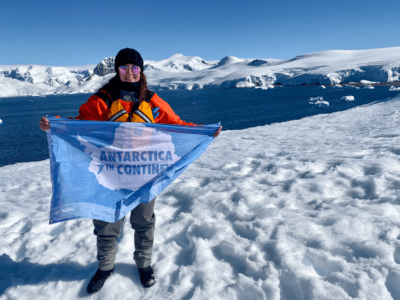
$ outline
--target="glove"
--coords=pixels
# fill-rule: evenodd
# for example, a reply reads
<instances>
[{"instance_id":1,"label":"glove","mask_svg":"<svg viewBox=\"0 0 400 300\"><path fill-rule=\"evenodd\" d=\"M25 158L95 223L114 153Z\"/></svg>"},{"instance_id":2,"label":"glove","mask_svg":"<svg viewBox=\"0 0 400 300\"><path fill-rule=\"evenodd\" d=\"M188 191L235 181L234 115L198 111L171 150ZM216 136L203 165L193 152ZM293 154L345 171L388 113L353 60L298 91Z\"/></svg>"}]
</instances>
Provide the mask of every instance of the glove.
<instances>
[{"instance_id":1,"label":"glove","mask_svg":"<svg viewBox=\"0 0 400 300\"><path fill-rule=\"evenodd\" d=\"M156 107L152 109L153 118L156 119L157 118L159 114L158 109L159 111L159 107Z\"/></svg>"}]
</instances>

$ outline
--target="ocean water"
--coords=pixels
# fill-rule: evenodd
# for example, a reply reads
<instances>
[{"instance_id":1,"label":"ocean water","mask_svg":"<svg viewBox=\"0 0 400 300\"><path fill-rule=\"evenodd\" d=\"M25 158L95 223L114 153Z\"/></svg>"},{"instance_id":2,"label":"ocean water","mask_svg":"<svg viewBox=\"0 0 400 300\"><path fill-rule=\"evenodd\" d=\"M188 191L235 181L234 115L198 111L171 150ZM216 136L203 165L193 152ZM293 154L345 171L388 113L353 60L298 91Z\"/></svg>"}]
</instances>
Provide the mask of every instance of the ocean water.
<instances>
[{"instance_id":1,"label":"ocean water","mask_svg":"<svg viewBox=\"0 0 400 300\"><path fill-rule=\"evenodd\" d=\"M158 95L169 103L182 120L199 124L209 124L221 122L224 130L237 130L279 122L284 122L323 113L330 113L381 100L396 96L396 92L390 92L388 86L381 86L374 89L343 89L329 87L325 89L318 89L314 87L278 87L266 90L256 89L241 89L157 91ZM77 116L79 107L89 98L91 94L80 94L78 95L64 95L37 97L22 97L0 98L0 119L4 122L0 123L0 167L6 165L22 162L39 161L49 158L46 134L38 128L40 117L48 115L53 116L58 115L65 118ZM323 97L323 100L329 102L329 107L318 107L310 103L310 98ZM355 101L344 101L340 99L344 96L354 96Z\"/></svg>"}]
</instances>

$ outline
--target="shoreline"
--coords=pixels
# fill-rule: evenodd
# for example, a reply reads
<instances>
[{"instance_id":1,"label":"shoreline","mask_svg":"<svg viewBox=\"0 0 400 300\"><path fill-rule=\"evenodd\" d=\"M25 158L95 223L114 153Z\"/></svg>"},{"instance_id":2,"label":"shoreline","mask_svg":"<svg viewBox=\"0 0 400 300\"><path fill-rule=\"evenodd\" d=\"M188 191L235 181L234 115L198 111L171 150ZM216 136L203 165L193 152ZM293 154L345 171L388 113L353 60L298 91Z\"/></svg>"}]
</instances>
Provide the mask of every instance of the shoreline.
<instances>
[{"instance_id":1,"label":"shoreline","mask_svg":"<svg viewBox=\"0 0 400 300\"><path fill-rule=\"evenodd\" d=\"M327 87L334 87L339 85L343 87L350 86L354 87L377 86L400 86L400 81L396 81L394 82L379 82L363 83L353 82L349 83L329 84L313 84L309 85L305 84L299 85L290 85L274 84L271 86L276 87L318 87L322 86ZM4 98L25 97L34 97L57 96L75 95L86 94L93 94L96 92L88 92L76 93L52 93L40 95L25 95L27 94L22 95L0 96L0 99ZM187 91L190 89L165 89L162 88L158 89L150 89L156 91L166 91L171 90L175 91L178 90ZM236 87L220 88L218 89L241 89L245 88L256 89L261 87L259 86L255 86L253 87L246 87L240 88ZM199 88L191 90L213 90L218 88L209 89L205 88Z\"/></svg>"},{"instance_id":2,"label":"shoreline","mask_svg":"<svg viewBox=\"0 0 400 300\"><path fill-rule=\"evenodd\" d=\"M312 86L317 87L321 86L330 87L334 87L338 85L345 87L346 86L362 87L369 86L400 86L400 81L396 81L394 82L380 82L362 83L354 82L348 83L328 84L315 84L307 85L309 84L293 85L289 85L275 84L272 86L277 87L286 87L290 86L291 87Z\"/></svg>"}]
</instances>

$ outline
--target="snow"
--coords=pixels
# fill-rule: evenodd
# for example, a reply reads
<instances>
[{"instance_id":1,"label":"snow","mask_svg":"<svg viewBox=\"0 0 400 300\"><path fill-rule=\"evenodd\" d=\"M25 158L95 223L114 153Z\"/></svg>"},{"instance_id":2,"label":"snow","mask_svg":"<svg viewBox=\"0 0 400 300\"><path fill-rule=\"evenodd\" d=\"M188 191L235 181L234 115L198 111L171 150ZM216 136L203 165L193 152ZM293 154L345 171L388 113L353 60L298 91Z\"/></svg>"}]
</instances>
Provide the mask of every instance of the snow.
<instances>
[{"instance_id":1,"label":"snow","mask_svg":"<svg viewBox=\"0 0 400 300\"><path fill-rule=\"evenodd\" d=\"M360 50L332 50L302 55L287 60L267 59L249 59L227 56L219 60L207 61L197 56L186 56L182 54L176 54L166 59L158 61L145 61L145 72L150 89L156 90L175 89L181 89L250 88L269 88L276 84L285 85L333 85L340 88L347 83L355 82L369 85L379 82L391 82L400 81L400 47ZM114 76L112 64L114 60L111 56L98 63L99 67L95 73L95 66L74 66L64 67L29 65L0 66L0 97L31 95L66 94L81 93L92 93Z\"/></svg>"},{"instance_id":2,"label":"snow","mask_svg":"<svg viewBox=\"0 0 400 300\"><path fill-rule=\"evenodd\" d=\"M368 85L375 84L378 82L375 82L367 80L360 80L360 83L363 84Z\"/></svg>"},{"instance_id":3,"label":"snow","mask_svg":"<svg viewBox=\"0 0 400 300\"><path fill-rule=\"evenodd\" d=\"M216 67L226 66L227 65L234 64L242 62L245 62L245 60L237 58L233 56L227 56L225 57L219 61Z\"/></svg>"},{"instance_id":4,"label":"snow","mask_svg":"<svg viewBox=\"0 0 400 300\"><path fill-rule=\"evenodd\" d=\"M352 95L348 96L344 96L340 99L342 100L345 101L354 101L355 100L354 96L350 96Z\"/></svg>"},{"instance_id":5,"label":"snow","mask_svg":"<svg viewBox=\"0 0 400 300\"><path fill-rule=\"evenodd\" d=\"M142 289L132 257L134 240L129 222L125 222L118 245L114 275L110 277L101 291L93 296L86 295L86 286L97 268L96 255L96 243L91 220L83 219L48 225L51 190L48 160L0 167L0 299L125 299L381 299L400 299L400 293L400 147L400 94L394 98L336 113L318 115L299 120L236 131L223 131L202 156L195 162L166 190L157 198L155 206L157 219L152 263L156 268L157 283L149 289ZM315 98L312 102L324 101Z\"/></svg>"}]
</instances>

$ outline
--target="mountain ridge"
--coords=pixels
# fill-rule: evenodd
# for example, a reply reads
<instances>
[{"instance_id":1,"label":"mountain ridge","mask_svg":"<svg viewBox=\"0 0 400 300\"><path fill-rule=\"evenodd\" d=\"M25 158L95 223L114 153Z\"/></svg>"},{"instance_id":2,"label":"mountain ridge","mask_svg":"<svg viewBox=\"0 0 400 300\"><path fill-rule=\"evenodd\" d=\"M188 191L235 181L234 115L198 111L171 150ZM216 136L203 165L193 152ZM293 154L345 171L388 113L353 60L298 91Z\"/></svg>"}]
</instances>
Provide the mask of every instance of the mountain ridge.
<instances>
[{"instance_id":1,"label":"mountain ridge","mask_svg":"<svg viewBox=\"0 0 400 300\"><path fill-rule=\"evenodd\" d=\"M184 89L188 90L195 89L238 88L244 87L263 88L271 88L276 85L290 86L313 85L331 85L357 83L361 85L363 80L379 83L387 83L398 84L400 80L400 47L359 50L330 50L300 55L287 60L269 59L248 59L226 56L220 60L207 61L197 56L188 56L178 53L166 59L157 61L144 60L144 69L149 88L153 90ZM106 57L94 67L89 66L85 67L71 66L64 67L36 65L30 65L0 66L0 97L59 94L93 93L115 75L114 69L115 57Z\"/></svg>"}]
</instances>

